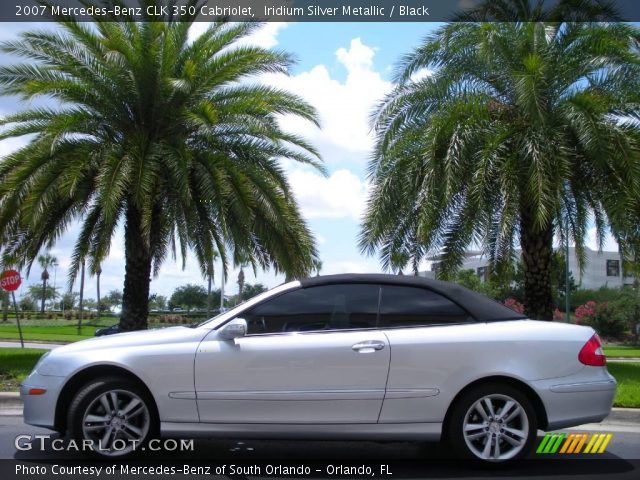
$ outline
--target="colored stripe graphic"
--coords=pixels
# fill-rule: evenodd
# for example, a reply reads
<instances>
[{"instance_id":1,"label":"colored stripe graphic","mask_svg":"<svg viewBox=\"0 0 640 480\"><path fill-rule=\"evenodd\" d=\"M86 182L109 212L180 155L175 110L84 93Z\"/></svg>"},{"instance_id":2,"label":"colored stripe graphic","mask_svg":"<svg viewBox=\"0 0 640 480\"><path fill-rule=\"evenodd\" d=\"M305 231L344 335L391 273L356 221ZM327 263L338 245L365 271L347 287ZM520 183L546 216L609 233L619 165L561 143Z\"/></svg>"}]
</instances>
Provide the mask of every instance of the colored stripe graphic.
<instances>
[{"instance_id":1,"label":"colored stripe graphic","mask_svg":"<svg viewBox=\"0 0 640 480\"><path fill-rule=\"evenodd\" d=\"M584 453L604 453L605 449L612 437L612 434L594 434L593 437L585 449Z\"/></svg>"},{"instance_id":2,"label":"colored stripe graphic","mask_svg":"<svg viewBox=\"0 0 640 480\"><path fill-rule=\"evenodd\" d=\"M611 433L597 433L593 434L585 433L572 433L568 435L561 433L549 433L544 436L535 453L542 454L573 454L584 453L599 454L604 453L607 446L613 436ZM586 449L582 450L586 442Z\"/></svg>"},{"instance_id":3,"label":"colored stripe graphic","mask_svg":"<svg viewBox=\"0 0 640 480\"><path fill-rule=\"evenodd\" d=\"M593 434L591 438L584 451L584 453L591 453L591 449L599 437L599 434Z\"/></svg>"},{"instance_id":4,"label":"colored stripe graphic","mask_svg":"<svg viewBox=\"0 0 640 480\"><path fill-rule=\"evenodd\" d=\"M567 453L571 454L575 454L579 453L590 434L584 433L575 434L575 438L569 448Z\"/></svg>"},{"instance_id":5,"label":"colored stripe graphic","mask_svg":"<svg viewBox=\"0 0 640 480\"><path fill-rule=\"evenodd\" d=\"M536 452L537 453L551 454L556 453L565 436L565 433L552 433L550 434L546 434L538 448Z\"/></svg>"},{"instance_id":6,"label":"colored stripe graphic","mask_svg":"<svg viewBox=\"0 0 640 480\"><path fill-rule=\"evenodd\" d=\"M596 453L602 453L605 451L606 447L611 439L613 435L610 432L608 435L607 433L605 439L603 442L601 446L599 451Z\"/></svg>"}]
</instances>

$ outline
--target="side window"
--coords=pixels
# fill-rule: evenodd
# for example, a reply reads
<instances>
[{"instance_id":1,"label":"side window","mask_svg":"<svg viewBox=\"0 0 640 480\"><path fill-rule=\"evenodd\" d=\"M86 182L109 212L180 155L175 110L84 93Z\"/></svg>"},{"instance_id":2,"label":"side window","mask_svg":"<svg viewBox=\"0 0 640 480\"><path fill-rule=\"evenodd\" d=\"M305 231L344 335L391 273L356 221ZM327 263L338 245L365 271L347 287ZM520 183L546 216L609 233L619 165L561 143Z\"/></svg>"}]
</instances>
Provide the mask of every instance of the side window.
<instances>
[{"instance_id":1,"label":"side window","mask_svg":"<svg viewBox=\"0 0 640 480\"><path fill-rule=\"evenodd\" d=\"M468 313L456 304L441 295L426 289L400 286L382 286L382 292L380 314L380 327L407 327L442 324L461 323L467 322L472 320Z\"/></svg>"},{"instance_id":2,"label":"side window","mask_svg":"<svg viewBox=\"0 0 640 480\"><path fill-rule=\"evenodd\" d=\"M248 334L300 332L346 329L376 328L379 297L379 286L370 284L337 284L297 289L282 295L255 307L243 315L248 324Z\"/></svg>"}]
</instances>

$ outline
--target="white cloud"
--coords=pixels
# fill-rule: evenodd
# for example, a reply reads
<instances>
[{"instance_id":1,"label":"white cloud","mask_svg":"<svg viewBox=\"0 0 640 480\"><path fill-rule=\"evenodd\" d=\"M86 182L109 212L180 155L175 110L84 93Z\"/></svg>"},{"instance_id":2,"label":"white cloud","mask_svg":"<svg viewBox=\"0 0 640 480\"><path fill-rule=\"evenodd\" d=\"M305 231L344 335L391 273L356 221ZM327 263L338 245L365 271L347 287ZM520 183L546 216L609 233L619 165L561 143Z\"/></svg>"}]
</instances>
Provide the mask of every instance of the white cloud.
<instances>
[{"instance_id":1,"label":"white cloud","mask_svg":"<svg viewBox=\"0 0 640 480\"><path fill-rule=\"evenodd\" d=\"M433 76L434 72L431 70L426 68L422 68L415 72L410 78L412 82L418 82L424 79L425 78Z\"/></svg>"},{"instance_id":2,"label":"white cloud","mask_svg":"<svg viewBox=\"0 0 640 480\"><path fill-rule=\"evenodd\" d=\"M0 158L3 158L8 155L20 149L28 144L28 139L25 137L19 137L15 138L10 138L0 141Z\"/></svg>"},{"instance_id":3,"label":"white cloud","mask_svg":"<svg viewBox=\"0 0 640 480\"><path fill-rule=\"evenodd\" d=\"M277 37L281 30L287 27L289 23L283 22L270 22L264 24L262 27L250 36L243 40L242 43L259 46L265 48L272 48L278 45L279 42Z\"/></svg>"},{"instance_id":4,"label":"white cloud","mask_svg":"<svg viewBox=\"0 0 640 480\"><path fill-rule=\"evenodd\" d=\"M364 45L359 37L352 40L350 46L349 50L341 47L335 53L338 60L346 67L349 72L362 71L371 71L373 64L373 58L375 54L375 49Z\"/></svg>"},{"instance_id":5,"label":"white cloud","mask_svg":"<svg viewBox=\"0 0 640 480\"><path fill-rule=\"evenodd\" d=\"M349 218L359 221L364 209L368 189L366 184L358 177L347 169L336 170L327 178L308 170L297 169L290 172L289 179L302 212L305 217L310 219L321 218Z\"/></svg>"},{"instance_id":6,"label":"white cloud","mask_svg":"<svg viewBox=\"0 0 640 480\"><path fill-rule=\"evenodd\" d=\"M602 247L602 251L607 251L618 252L618 245L616 241L609 231L605 235L604 241ZM596 227L591 227L593 228L588 229L586 239L586 246L591 249L596 251L599 249L598 244L596 232Z\"/></svg>"},{"instance_id":7,"label":"white cloud","mask_svg":"<svg viewBox=\"0 0 640 480\"><path fill-rule=\"evenodd\" d=\"M279 44L277 37L280 31L285 28L289 24L286 22L270 22L264 24L252 34L239 41L236 45L250 45L259 46L265 48L271 48ZM195 22L189 32L189 39L192 41L206 31L211 24L207 22Z\"/></svg>"},{"instance_id":8,"label":"white cloud","mask_svg":"<svg viewBox=\"0 0 640 480\"><path fill-rule=\"evenodd\" d=\"M372 68L375 49L362 43L360 38L351 39L349 49L341 48L335 52L337 61L348 71L344 83L333 78L325 65L317 65L310 70L293 76L271 75L265 77L265 81L293 92L301 96L317 109L320 116L322 129L318 129L306 122L294 117L282 118L283 127L306 136L320 149L326 162L335 164L347 160L364 163L373 145L373 138L369 126L369 116L378 101L391 90L392 84L384 80L379 73Z\"/></svg>"},{"instance_id":9,"label":"white cloud","mask_svg":"<svg viewBox=\"0 0 640 480\"><path fill-rule=\"evenodd\" d=\"M328 261L323 264L321 274L325 275L347 273L380 273L380 267L376 260L370 260L372 261L364 260L360 261L354 260L336 260L334 261Z\"/></svg>"}]
</instances>

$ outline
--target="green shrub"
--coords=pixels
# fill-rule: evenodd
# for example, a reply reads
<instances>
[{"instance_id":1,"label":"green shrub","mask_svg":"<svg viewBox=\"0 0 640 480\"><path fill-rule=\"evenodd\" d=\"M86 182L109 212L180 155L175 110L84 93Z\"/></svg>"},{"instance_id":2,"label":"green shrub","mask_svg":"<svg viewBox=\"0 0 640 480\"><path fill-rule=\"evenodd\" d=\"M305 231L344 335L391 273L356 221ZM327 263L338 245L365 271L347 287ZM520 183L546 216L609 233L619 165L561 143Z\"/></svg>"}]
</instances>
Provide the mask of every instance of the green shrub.
<instances>
[{"instance_id":1,"label":"green shrub","mask_svg":"<svg viewBox=\"0 0 640 480\"><path fill-rule=\"evenodd\" d=\"M617 339L621 338L628 329L628 322L623 318L617 314L612 302L605 302L598 307L593 327L598 331L601 332L604 337L609 338Z\"/></svg>"},{"instance_id":2,"label":"green shrub","mask_svg":"<svg viewBox=\"0 0 640 480\"><path fill-rule=\"evenodd\" d=\"M577 323L585 324L591 326L602 336L614 339L620 339L629 333L633 331L640 315L640 303L636 290L630 289L616 290L616 295L611 296L608 301L598 302L595 300L590 300L577 307L575 313Z\"/></svg>"},{"instance_id":3,"label":"green shrub","mask_svg":"<svg viewBox=\"0 0 640 480\"><path fill-rule=\"evenodd\" d=\"M598 304L615 300L620 295L621 291L619 288L600 287L602 288L596 290L590 289L578 289L570 294L570 306L573 311L580 306L584 305L589 301L594 301Z\"/></svg>"}]
</instances>

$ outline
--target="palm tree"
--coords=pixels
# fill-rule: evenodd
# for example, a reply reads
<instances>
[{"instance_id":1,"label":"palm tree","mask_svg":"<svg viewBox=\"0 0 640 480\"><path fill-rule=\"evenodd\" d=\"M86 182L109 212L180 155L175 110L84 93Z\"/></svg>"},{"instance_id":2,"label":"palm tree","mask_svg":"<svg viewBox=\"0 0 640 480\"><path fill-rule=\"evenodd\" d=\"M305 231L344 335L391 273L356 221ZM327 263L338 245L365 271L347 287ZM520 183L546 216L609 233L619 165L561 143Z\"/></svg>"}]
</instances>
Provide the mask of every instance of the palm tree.
<instances>
[{"instance_id":1,"label":"palm tree","mask_svg":"<svg viewBox=\"0 0 640 480\"><path fill-rule=\"evenodd\" d=\"M243 293L245 282L245 276L243 268L243 265L241 265L237 280L238 286L239 286L238 295L238 303L241 303L243 299Z\"/></svg>"},{"instance_id":2,"label":"palm tree","mask_svg":"<svg viewBox=\"0 0 640 480\"><path fill-rule=\"evenodd\" d=\"M397 255L407 255L415 268L424 257L441 253L443 260L439 266L443 278L450 278L462 262L467 247L481 244L496 269L514 260L520 244L524 266L526 312L533 318L552 319L551 260L554 236L575 243L581 262L587 229L594 223L601 243L609 226L618 234L640 218L637 214L626 221L615 220L637 203L640 181L638 127L639 111L630 91L639 77L638 28L625 24L513 22L509 23L468 23L445 24L399 63L396 89L383 100L372 119L377 141L369 172L374 185L362 226L360 245L364 252L380 254L386 269ZM569 239L562 228L566 218L569 223ZM432 75L414 75L428 67Z\"/></svg>"},{"instance_id":3,"label":"palm tree","mask_svg":"<svg viewBox=\"0 0 640 480\"><path fill-rule=\"evenodd\" d=\"M314 261L313 268L316 274L316 276L320 276L320 272L321 272L323 265L323 263L319 258Z\"/></svg>"},{"instance_id":4,"label":"palm tree","mask_svg":"<svg viewBox=\"0 0 640 480\"><path fill-rule=\"evenodd\" d=\"M45 308L45 304L47 284L48 280L50 277L48 270L48 268L55 268L58 264L57 258L53 256L48 253L43 255L39 255L37 260L42 270L41 278L42 282L41 310L41 314L44 314Z\"/></svg>"},{"instance_id":5,"label":"palm tree","mask_svg":"<svg viewBox=\"0 0 640 480\"><path fill-rule=\"evenodd\" d=\"M96 264L94 272L96 276L97 302L97 312L98 322L100 321L101 307L100 283L100 277L102 273L101 264Z\"/></svg>"},{"instance_id":6,"label":"palm tree","mask_svg":"<svg viewBox=\"0 0 640 480\"><path fill-rule=\"evenodd\" d=\"M0 166L0 247L6 247L7 256L28 264L42 244L53 243L72 221L81 221L81 230L75 246L69 274L74 279L83 261L88 258L92 269L106 257L118 223L124 224L125 277L120 325L123 330L146 328L150 280L168 255L178 251L184 262L188 251L192 251L200 265L206 265L212 251L217 250L227 271L229 256L241 251L254 265L300 277L311 271L316 244L300 213L279 159L285 158L322 168L316 150L301 137L282 131L277 118L288 113L318 124L316 111L296 95L250 80L260 73L287 73L292 57L285 53L237 43L255 30L258 24L215 22L201 35L190 42L188 35L193 19L168 19L164 22L95 22L92 26L60 17L62 32L22 32L20 40L1 43L1 51L25 58L27 63L0 66L1 93L30 99L44 97L57 99L58 107L34 107L0 120L5 127L0 138L34 134L28 145L5 157Z\"/></svg>"},{"instance_id":7,"label":"palm tree","mask_svg":"<svg viewBox=\"0 0 640 480\"><path fill-rule=\"evenodd\" d=\"M409 256L406 252L401 251L397 251L392 254L390 259L389 266L392 272L397 275L404 275L404 269L411 260ZM414 274L417 275L417 266L414 262L413 268Z\"/></svg>"},{"instance_id":8,"label":"palm tree","mask_svg":"<svg viewBox=\"0 0 640 480\"><path fill-rule=\"evenodd\" d=\"M201 268L202 274L207 280L207 315L210 316L213 308L212 287L214 279L214 265L215 261L219 256L217 251L213 250L206 254L207 259L205 264L201 264Z\"/></svg>"},{"instance_id":9,"label":"palm tree","mask_svg":"<svg viewBox=\"0 0 640 480\"><path fill-rule=\"evenodd\" d=\"M81 332L83 318L84 296L85 271L86 263L84 259L83 259L80 266L80 276L79 299L79 310L78 315L77 332L79 336Z\"/></svg>"}]
</instances>

